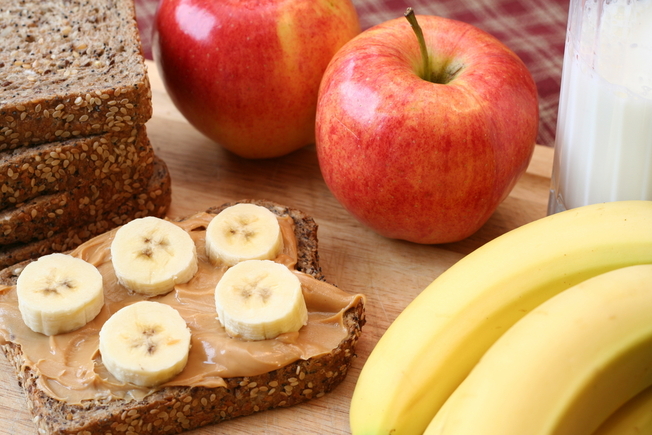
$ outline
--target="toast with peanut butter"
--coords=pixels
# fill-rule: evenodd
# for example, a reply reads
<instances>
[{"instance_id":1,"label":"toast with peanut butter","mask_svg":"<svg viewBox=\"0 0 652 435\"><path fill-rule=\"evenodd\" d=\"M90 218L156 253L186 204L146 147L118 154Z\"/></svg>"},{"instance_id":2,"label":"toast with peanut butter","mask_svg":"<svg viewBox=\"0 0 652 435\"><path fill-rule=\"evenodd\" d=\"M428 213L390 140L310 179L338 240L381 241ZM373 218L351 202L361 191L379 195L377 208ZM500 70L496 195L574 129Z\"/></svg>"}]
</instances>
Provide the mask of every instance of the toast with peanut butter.
<instances>
[{"instance_id":1,"label":"toast with peanut butter","mask_svg":"<svg viewBox=\"0 0 652 435\"><path fill-rule=\"evenodd\" d=\"M314 220L299 210L263 200L246 200L222 205L182 219L165 222L181 229L193 240L198 267L192 277L175 284L171 292L147 295L131 288L109 252L118 253L115 247L129 223L93 238L71 251L70 255L95 265L102 275L104 284L104 304L99 314L79 329L51 336L35 332L26 325L17 306L17 282L21 274L26 274L31 260L0 271L0 344L15 369L18 382L25 392L28 407L41 434L129 433L150 434L172 434L279 407L287 407L324 396L342 382L355 356L355 347L365 321L364 296L348 293L326 282L319 265L317 226ZM109 350L101 341L110 320L124 309L145 302L163 304L173 308L186 320L191 336L187 362L181 371L154 386L121 379L109 364ZM302 327L269 338L255 339L232 335L222 316L216 314L218 288L240 264L258 262L287 266L283 270L298 279L308 315ZM253 204L272 212L280 227L281 243L269 259L228 263L213 244L212 224L228 210L239 204ZM48 354L47 363L42 364L44 352ZM51 357L65 354L66 358Z\"/></svg>"}]
</instances>

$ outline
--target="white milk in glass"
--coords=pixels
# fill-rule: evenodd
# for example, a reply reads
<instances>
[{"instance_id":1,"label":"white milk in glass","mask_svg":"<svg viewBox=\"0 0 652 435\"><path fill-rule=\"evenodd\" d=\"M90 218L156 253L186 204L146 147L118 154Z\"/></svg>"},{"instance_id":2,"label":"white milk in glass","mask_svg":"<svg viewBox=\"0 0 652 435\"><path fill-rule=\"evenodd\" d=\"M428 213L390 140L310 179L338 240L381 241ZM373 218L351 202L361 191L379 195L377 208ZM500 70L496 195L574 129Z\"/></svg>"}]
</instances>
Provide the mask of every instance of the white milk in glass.
<instances>
[{"instance_id":1,"label":"white milk in glass","mask_svg":"<svg viewBox=\"0 0 652 435\"><path fill-rule=\"evenodd\" d=\"M641 199L652 200L652 0L571 0L568 31L564 58L551 193L548 212L552 213L589 204L620 200Z\"/></svg>"}]
</instances>

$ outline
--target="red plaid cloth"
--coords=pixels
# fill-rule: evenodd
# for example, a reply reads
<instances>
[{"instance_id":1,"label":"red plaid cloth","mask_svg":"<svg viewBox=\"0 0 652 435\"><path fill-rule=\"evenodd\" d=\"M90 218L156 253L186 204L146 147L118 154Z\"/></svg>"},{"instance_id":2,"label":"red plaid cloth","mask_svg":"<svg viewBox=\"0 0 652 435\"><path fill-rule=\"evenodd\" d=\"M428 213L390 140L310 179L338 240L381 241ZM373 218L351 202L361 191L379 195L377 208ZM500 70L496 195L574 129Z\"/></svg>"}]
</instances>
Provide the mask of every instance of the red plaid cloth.
<instances>
[{"instance_id":1,"label":"red plaid cloth","mask_svg":"<svg viewBox=\"0 0 652 435\"><path fill-rule=\"evenodd\" d=\"M353 0L359 14L362 28L365 29L374 25L403 15L408 6L412 7L417 14L442 16L470 23L490 33L499 39L517 53L528 67L537 84L540 98L540 123L538 144L553 146L558 106L562 64L569 0L552 0L539 2L531 0L414 0L409 3L404 0ZM158 0L135 0L143 45L147 57L151 59L151 27Z\"/></svg>"}]
</instances>

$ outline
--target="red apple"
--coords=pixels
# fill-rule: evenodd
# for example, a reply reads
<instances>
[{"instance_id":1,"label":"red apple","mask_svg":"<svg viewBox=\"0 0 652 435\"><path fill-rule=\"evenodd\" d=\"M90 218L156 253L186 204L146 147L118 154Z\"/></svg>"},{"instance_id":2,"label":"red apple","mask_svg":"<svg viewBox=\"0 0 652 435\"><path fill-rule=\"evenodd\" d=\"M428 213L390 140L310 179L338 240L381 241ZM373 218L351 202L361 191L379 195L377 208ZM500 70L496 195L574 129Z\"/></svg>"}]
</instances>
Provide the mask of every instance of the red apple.
<instances>
[{"instance_id":1,"label":"red apple","mask_svg":"<svg viewBox=\"0 0 652 435\"><path fill-rule=\"evenodd\" d=\"M161 0L154 22L153 54L167 91L177 108L195 128L234 153L247 158L270 158L286 154L314 141L314 128L317 94L321 78L330 59L341 46L360 32L357 12L349 0Z\"/></svg>"},{"instance_id":2,"label":"red apple","mask_svg":"<svg viewBox=\"0 0 652 435\"><path fill-rule=\"evenodd\" d=\"M406 18L398 18L368 29L349 42L334 56L324 75L319 94L316 121L316 142L320 167L326 183L339 202L361 222L384 236L427 244L454 242L470 236L485 223L527 168L534 149L538 126L538 99L536 86L528 69L512 51L492 36L466 23L433 16L418 16L418 24L414 31ZM427 57L425 63L416 33L422 28Z\"/></svg>"}]
</instances>

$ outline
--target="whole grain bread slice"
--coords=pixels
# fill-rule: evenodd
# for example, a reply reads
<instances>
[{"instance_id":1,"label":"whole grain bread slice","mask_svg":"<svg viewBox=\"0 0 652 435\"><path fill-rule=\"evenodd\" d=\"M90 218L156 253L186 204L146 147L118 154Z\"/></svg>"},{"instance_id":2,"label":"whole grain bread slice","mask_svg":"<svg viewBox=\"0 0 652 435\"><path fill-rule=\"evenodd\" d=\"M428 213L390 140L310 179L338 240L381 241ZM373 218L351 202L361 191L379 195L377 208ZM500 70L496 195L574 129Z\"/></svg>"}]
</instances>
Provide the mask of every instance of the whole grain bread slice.
<instances>
[{"instance_id":1,"label":"whole grain bread slice","mask_svg":"<svg viewBox=\"0 0 652 435\"><path fill-rule=\"evenodd\" d=\"M114 132L47 143L0 152L0 209L11 207L40 196L73 189L81 184L104 181L112 183L117 189L136 190L144 188L137 185L139 179L148 179L152 174L151 161L154 154L147 137L145 126L136 126L129 132Z\"/></svg>"},{"instance_id":2,"label":"whole grain bread slice","mask_svg":"<svg viewBox=\"0 0 652 435\"><path fill-rule=\"evenodd\" d=\"M107 212L117 208L120 204L136 193L145 190L154 170L152 163L155 156L144 130L137 141L132 143L123 142L129 147L121 149L117 144L110 146L111 142L96 140L92 141L87 157L81 161L72 163L77 167L92 167L90 176L72 176L72 185L67 189L44 195L40 195L28 201L0 211L0 245L44 239L68 227L92 222ZM110 153L111 148L131 157L126 159ZM41 173L49 179L54 178L51 171ZM55 169L62 165L55 165Z\"/></svg>"},{"instance_id":3,"label":"whole grain bread slice","mask_svg":"<svg viewBox=\"0 0 652 435\"><path fill-rule=\"evenodd\" d=\"M28 405L41 434L77 434L130 432L142 434L172 434L279 407L287 407L309 400L318 398L331 391L344 380L355 354L355 347L365 321L364 300L360 299L358 303L348 308L343 318L347 333L336 348L329 352L304 360L299 360L278 369L259 375L224 379L227 386L214 388L202 387L164 387L140 400L129 401L119 400L104 401L94 400L75 405L54 399L43 392L38 386L38 374L26 364L20 348L11 342L3 346L6 356L16 369L17 380L26 393ZM263 205L279 216L289 216L293 220L299 251L297 269L324 281L318 256L317 225L313 219L300 211L268 201L244 201ZM22 265L0 272L0 283L12 285L21 269ZM226 204L207 211L215 213L227 206Z\"/></svg>"},{"instance_id":4,"label":"whole grain bread slice","mask_svg":"<svg viewBox=\"0 0 652 435\"><path fill-rule=\"evenodd\" d=\"M146 186L134 192L114 206L95 209L91 219L75 220L73 224L43 238L0 246L0 268L6 268L24 261L55 252L63 252L73 249L85 241L93 237L125 223L133 219L150 215L164 218L171 201L171 179L165 162L156 156L150 165L153 171ZM56 215L53 226L58 224Z\"/></svg>"},{"instance_id":5,"label":"whole grain bread slice","mask_svg":"<svg viewBox=\"0 0 652 435\"><path fill-rule=\"evenodd\" d=\"M0 118L0 150L9 149L78 136L87 136L112 131L130 131L134 125L144 124L152 115L151 92L132 0L0 0Z\"/></svg>"}]
</instances>

